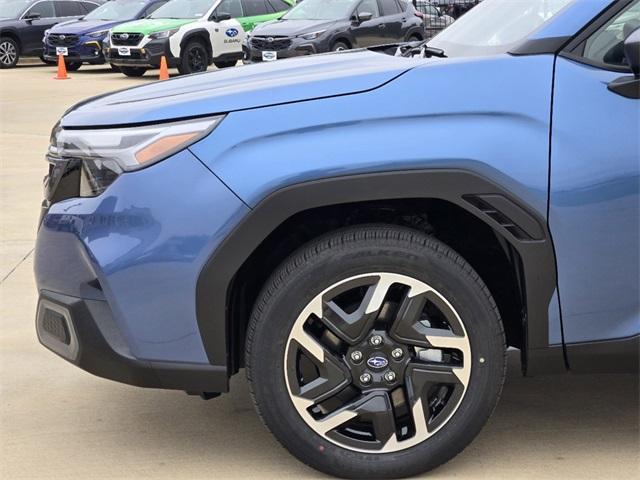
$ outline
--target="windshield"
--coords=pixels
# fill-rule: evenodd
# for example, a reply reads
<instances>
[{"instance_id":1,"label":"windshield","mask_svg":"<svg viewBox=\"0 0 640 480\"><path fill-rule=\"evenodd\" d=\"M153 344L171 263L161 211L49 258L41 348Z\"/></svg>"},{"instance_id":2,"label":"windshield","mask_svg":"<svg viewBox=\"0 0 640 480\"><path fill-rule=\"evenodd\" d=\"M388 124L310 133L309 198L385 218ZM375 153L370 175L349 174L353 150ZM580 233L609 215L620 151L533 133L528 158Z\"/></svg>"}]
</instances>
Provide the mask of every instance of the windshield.
<instances>
[{"instance_id":1,"label":"windshield","mask_svg":"<svg viewBox=\"0 0 640 480\"><path fill-rule=\"evenodd\" d=\"M144 1L136 1L112 0L89 13L83 18L90 20L123 20L134 19L146 4Z\"/></svg>"},{"instance_id":2,"label":"windshield","mask_svg":"<svg viewBox=\"0 0 640 480\"><path fill-rule=\"evenodd\" d=\"M31 0L0 0L0 18L12 18L10 19L18 18L22 13L32 2Z\"/></svg>"},{"instance_id":3,"label":"windshield","mask_svg":"<svg viewBox=\"0 0 640 480\"><path fill-rule=\"evenodd\" d=\"M162 18L189 19L195 19L200 18L206 14L213 4L213 0L171 0L153 13L150 17L155 19Z\"/></svg>"},{"instance_id":4,"label":"windshield","mask_svg":"<svg viewBox=\"0 0 640 480\"><path fill-rule=\"evenodd\" d=\"M288 20L335 20L348 18L351 14L355 7L357 0L306 0L298 4L285 14L282 18Z\"/></svg>"},{"instance_id":5,"label":"windshield","mask_svg":"<svg viewBox=\"0 0 640 480\"><path fill-rule=\"evenodd\" d=\"M484 0L454 23L437 35L429 42L429 46L443 49L448 57L463 56L478 56L505 53L557 14L564 8L575 0Z\"/></svg>"}]
</instances>

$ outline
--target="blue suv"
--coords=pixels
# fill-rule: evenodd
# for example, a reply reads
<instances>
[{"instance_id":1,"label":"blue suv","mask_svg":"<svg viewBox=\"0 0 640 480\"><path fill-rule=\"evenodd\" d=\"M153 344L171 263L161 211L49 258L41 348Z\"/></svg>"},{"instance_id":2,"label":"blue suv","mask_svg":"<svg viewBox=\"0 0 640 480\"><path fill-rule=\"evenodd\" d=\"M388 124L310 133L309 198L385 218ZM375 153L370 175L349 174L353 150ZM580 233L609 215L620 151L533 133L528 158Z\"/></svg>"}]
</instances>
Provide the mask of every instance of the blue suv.
<instances>
[{"instance_id":1,"label":"blue suv","mask_svg":"<svg viewBox=\"0 0 640 480\"><path fill-rule=\"evenodd\" d=\"M300 460L331 475L353 478L384 478L413 475L436 467L459 453L478 433L494 409L503 386L506 348L519 348L523 373L637 371L640 327L639 289L640 175L640 0L485 0L428 44L414 43L278 61L160 82L98 97L72 107L53 129L35 262L39 298L36 319L38 337L45 346L77 366L102 377L144 387L179 389L208 398L229 390L229 377L245 367L257 409L271 432Z\"/></svg>"},{"instance_id":2,"label":"blue suv","mask_svg":"<svg viewBox=\"0 0 640 480\"><path fill-rule=\"evenodd\" d=\"M44 60L55 62L60 54L64 56L67 69L76 70L80 68L83 63L96 64L106 63L103 53L103 43L111 28L120 24L137 19L145 18L169 0L111 0L80 19L61 23L46 31L43 40ZM112 68L119 70L116 66Z\"/></svg>"}]
</instances>

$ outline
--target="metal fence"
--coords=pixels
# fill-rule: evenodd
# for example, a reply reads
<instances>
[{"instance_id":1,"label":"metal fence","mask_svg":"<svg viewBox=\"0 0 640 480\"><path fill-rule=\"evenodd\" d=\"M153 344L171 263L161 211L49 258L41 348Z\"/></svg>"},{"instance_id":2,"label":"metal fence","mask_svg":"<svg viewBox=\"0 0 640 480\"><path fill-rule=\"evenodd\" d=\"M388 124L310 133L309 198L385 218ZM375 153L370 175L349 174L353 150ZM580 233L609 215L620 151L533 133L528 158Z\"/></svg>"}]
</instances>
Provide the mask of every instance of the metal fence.
<instances>
[{"instance_id":1,"label":"metal fence","mask_svg":"<svg viewBox=\"0 0 640 480\"><path fill-rule=\"evenodd\" d=\"M417 10L423 14L423 19L427 38L431 38L479 3L480 0L412 0L413 3Z\"/></svg>"}]
</instances>

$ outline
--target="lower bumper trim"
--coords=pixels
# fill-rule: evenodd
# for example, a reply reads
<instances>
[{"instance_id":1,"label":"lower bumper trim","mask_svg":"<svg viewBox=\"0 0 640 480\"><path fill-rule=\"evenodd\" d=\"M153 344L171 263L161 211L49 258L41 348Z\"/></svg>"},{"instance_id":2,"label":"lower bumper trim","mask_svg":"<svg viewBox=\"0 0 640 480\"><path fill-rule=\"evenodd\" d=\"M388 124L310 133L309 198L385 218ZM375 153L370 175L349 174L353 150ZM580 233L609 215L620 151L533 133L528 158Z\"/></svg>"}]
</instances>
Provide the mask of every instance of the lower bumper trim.
<instances>
[{"instance_id":1,"label":"lower bumper trim","mask_svg":"<svg viewBox=\"0 0 640 480\"><path fill-rule=\"evenodd\" d=\"M140 360L132 356L123 340L111 314L111 311L106 301L77 298L48 291L41 291L36 314L36 328L39 340L47 348L79 367L97 376L132 385L149 388L175 389L196 392L228 392L228 380L226 367L214 365Z\"/></svg>"}]
</instances>

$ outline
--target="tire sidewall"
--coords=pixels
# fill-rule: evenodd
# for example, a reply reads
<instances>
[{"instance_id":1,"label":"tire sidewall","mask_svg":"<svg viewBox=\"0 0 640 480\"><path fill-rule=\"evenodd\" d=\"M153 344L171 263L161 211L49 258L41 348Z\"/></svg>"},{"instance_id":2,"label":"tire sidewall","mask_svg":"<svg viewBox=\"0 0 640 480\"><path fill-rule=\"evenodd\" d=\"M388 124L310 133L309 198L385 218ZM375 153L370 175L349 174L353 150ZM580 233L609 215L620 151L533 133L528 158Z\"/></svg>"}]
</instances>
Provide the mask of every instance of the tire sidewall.
<instances>
[{"instance_id":1,"label":"tire sidewall","mask_svg":"<svg viewBox=\"0 0 640 480\"><path fill-rule=\"evenodd\" d=\"M344 477L358 477L366 469L370 478L416 474L434 467L454 456L476 435L492 412L500 392L504 370L504 340L496 312L481 283L470 282L464 274L478 277L466 264L460 265L446 255L447 247L437 244L441 251L407 242L371 241L364 240L336 248L326 249L319 254L300 262L300 266L288 274L256 317L257 325L249 360L254 394L266 424L286 447L305 462L325 472ZM465 396L452 418L427 441L406 450L385 454L355 452L338 446L319 436L306 424L295 409L289 396L284 375L284 351L290 330L302 309L327 287L351 276L376 272L387 272L411 276L438 290L452 304L462 319L470 341L473 360L471 376ZM477 360L484 357L484 364Z\"/></svg>"}]
</instances>

